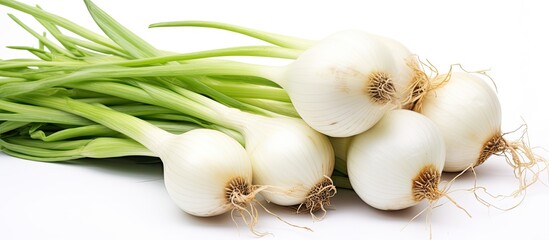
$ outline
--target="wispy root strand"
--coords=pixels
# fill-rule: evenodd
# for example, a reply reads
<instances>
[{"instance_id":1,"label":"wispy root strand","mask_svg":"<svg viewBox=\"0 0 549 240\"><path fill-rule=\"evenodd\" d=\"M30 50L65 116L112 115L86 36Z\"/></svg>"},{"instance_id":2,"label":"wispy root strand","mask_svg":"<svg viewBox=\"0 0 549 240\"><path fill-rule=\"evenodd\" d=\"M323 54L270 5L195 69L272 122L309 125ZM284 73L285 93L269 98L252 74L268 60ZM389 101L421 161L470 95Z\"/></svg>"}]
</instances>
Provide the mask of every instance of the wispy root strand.
<instances>
[{"instance_id":1,"label":"wispy root strand","mask_svg":"<svg viewBox=\"0 0 549 240\"><path fill-rule=\"evenodd\" d=\"M229 199L232 206L231 217L234 223L238 226L237 222L234 217L235 210L239 214L244 222L248 227L250 231L255 235L260 237L271 234L267 232L260 232L255 229L255 227L258 222L259 213L254 203L258 203L256 199L256 195L267 187L251 186L249 192L241 190L237 188L231 191Z\"/></svg>"},{"instance_id":2,"label":"wispy root strand","mask_svg":"<svg viewBox=\"0 0 549 240\"><path fill-rule=\"evenodd\" d=\"M299 228L309 231L313 231L311 228L297 225L289 222L283 219L282 217L271 211L264 205L256 199L256 195L261 192L269 192L269 188L277 188L272 186L252 186L250 191L246 194L242 194L241 192L237 191L233 191L234 194L231 194L231 205L234 207L231 211L231 217L234 223L238 225L234 218L235 214L233 213L237 212L252 233L257 236L261 237L274 234L267 232L260 232L255 229L256 224L258 223L258 219L259 213L256 204L268 214L275 217L280 221L292 227Z\"/></svg>"},{"instance_id":3,"label":"wispy root strand","mask_svg":"<svg viewBox=\"0 0 549 240\"><path fill-rule=\"evenodd\" d=\"M478 201L488 207L493 207L499 210L507 211L517 207L522 203L525 197L525 193L528 188L540 180L540 175L546 171L549 181L549 161L541 156L536 154L530 146L528 136L527 125L525 124L516 130L497 136L497 141L491 141L498 144L487 144L479 160L483 160L483 157L487 158L492 155L503 156L508 164L513 168L515 178L518 180L518 188L511 193L506 195L500 194L494 194L489 192L486 187L477 185L477 176L473 167L472 169L475 179L475 184L471 191L473 191ZM520 200L514 205L505 208L497 206L481 196L477 191L481 192L488 196L494 200L503 200L507 198L515 198L520 197ZM504 139L505 135L518 131L523 128L521 135L517 141L511 142ZM543 184L548 185L542 181Z\"/></svg>"},{"instance_id":4,"label":"wispy root strand","mask_svg":"<svg viewBox=\"0 0 549 240\"><path fill-rule=\"evenodd\" d=\"M505 157L507 163L513 167L515 176L519 182L519 188L512 193L512 196L516 197L524 193L526 189L538 181L540 176L544 172L549 173L549 162L542 157L534 153L527 140L526 133L517 142L508 142Z\"/></svg>"},{"instance_id":5,"label":"wispy root strand","mask_svg":"<svg viewBox=\"0 0 549 240\"><path fill-rule=\"evenodd\" d=\"M405 91L406 94L404 99L401 99L400 101L403 107L407 109L413 109L414 105L424 97L428 93L429 89L430 81L431 77L426 74L426 69L429 69L431 73L439 71L433 66L422 62L416 55L405 60L407 65L412 71L412 78L411 83Z\"/></svg>"}]
</instances>

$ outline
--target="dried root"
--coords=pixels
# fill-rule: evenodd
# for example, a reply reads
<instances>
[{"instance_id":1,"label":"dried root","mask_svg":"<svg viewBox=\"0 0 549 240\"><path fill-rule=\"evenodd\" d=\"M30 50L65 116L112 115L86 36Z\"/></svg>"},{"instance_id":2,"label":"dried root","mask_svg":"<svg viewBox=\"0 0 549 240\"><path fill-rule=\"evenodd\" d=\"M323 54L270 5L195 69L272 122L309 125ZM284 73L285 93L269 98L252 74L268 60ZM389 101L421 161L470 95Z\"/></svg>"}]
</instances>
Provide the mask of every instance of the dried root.
<instances>
[{"instance_id":1,"label":"dried root","mask_svg":"<svg viewBox=\"0 0 549 240\"><path fill-rule=\"evenodd\" d=\"M270 234L265 232L260 232L255 229L259 216L258 211L254 204L258 201L256 201L256 195L260 192L266 188L264 187L254 186L250 184L244 179L240 177L238 177L231 180L227 185L225 189L226 198L228 202L232 207L231 213L231 217L234 223L238 225L234 217L234 213L236 212L240 215L244 222L252 233L257 236L264 236Z\"/></svg>"},{"instance_id":2,"label":"dried root","mask_svg":"<svg viewBox=\"0 0 549 240\"><path fill-rule=\"evenodd\" d=\"M434 165L428 165L423 168L413 180L412 189L413 196L415 201L420 201L424 199L428 199L430 201L434 201L440 198L442 194L438 187L441 177L441 175Z\"/></svg>"},{"instance_id":3,"label":"dried root","mask_svg":"<svg viewBox=\"0 0 549 240\"><path fill-rule=\"evenodd\" d=\"M383 105L393 102L395 98L396 90L392 79L390 75L384 72L373 72L368 75L368 84L363 91L368 93L368 94L374 102Z\"/></svg>"},{"instance_id":4,"label":"dried root","mask_svg":"<svg viewBox=\"0 0 549 240\"><path fill-rule=\"evenodd\" d=\"M512 142L504 139L504 136L510 133L497 134L489 140L485 144L478 160L474 167L481 164L492 155L503 156L508 164L513 168L515 178L518 180L518 188L511 193L506 195L490 193L485 187L477 185L476 173L472 167L475 178L475 184L471 191L473 191L477 200L488 207L493 207L497 209L505 211L510 210L520 205L524 199L526 189L531 186L539 180L542 173L545 172L549 173L549 161L536 154L530 146L527 134L527 126L525 125L511 133L523 128L521 136L517 140ZM509 207L504 208L496 206L489 201L479 196L479 190L488 196L495 200L502 200L508 198L513 198L522 197L517 203Z\"/></svg>"},{"instance_id":5,"label":"dried root","mask_svg":"<svg viewBox=\"0 0 549 240\"><path fill-rule=\"evenodd\" d=\"M431 77L427 75L424 69L427 65L431 72L437 71L435 67L431 65L430 66L420 61L415 57L411 57L405 61L409 68L412 69L412 78L411 83L405 91L406 97L401 100L403 108L408 109L413 109L417 102L423 99L424 95L428 93L431 79Z\"/></svg>"},{"instance_id":6,"label":"dried root","mask_svg":"<svg viewBox=\"0 0 549 240\"><path fill-rule=\"evenodd\" d=\"M527 188L538 181L541 173L549 171L549 162L541 156L535 154L529 143L527 125L523 125L518 129L523 129L521 136L515 141L509 141L503 140L503 137L510 133L502 134L501 137L501 146L497 149L499 151L491 153L495 155L503 155L509 165L513 168L515 176L519 182L519 187L510 196L516 197L523 193Z\"/></svg>"},{"instance_id":7,"label":"dried root","mask_svg":"<svg viewBox=\"0 0 549 240\"><path fill-rule=\"evenodd\" d=\"M454 181L467 171L469 167L457 175L450 181L445 184L443 188L439 188L439 184L441 183L441 175L434 165L428 165L424 167L412 181L412 188L414 199L419 202L426 198L429 204L409 221L412 222L412 221L427 211L426 222L429 227L429 235L432 240L432 231L431 218L433 209L439 207L438 201L443 198L448 199L453 205L462 210L470 217L472 217L467 210L461 206L453 199L449 196L450 192L450 188Z\"/></svg>"},{"instance_id":8,"label":"dried root","mask_svg":"<svg viewBox=\"0 0 549 240\"><path fill-rule=\"evenodd\" d=\"M309 193L306 199L306 201L298 206L297 213L300 213L304 211L308 211L310 213L314 220L322 220L325 216L327 212L324 206L330 206L330 200L337 192L336 188L333 182L329 177L325 176L325 179L315 186ZM315 215L315 211L322 210L322 215L319 217Z\"/></svg>"},{"instance_id":9,"label":"dried root","mask_svg":"<svg viewBox=\"0 0 549 240\"><path fill-rule=\"evenodd\" d=\"M267 213L275 217L284 223L292 227L306 229L304 230L312 231L310 228L296 225L289 222L271 211L260 202L256 200L256 195L261 192L268 191L269 186L264 186L250 185L245 179L238 177L230 181L225 188L226 192L226 198L228 202L232 207L231 213L231 217L234 223L238 225L234 217L235 215L240 216L251 232L255 235L259 237L271 234L267 232L260 232L255 229L255 227L258 222L259 212L256 205L258 205Z\"/></svg>"}]
</instances>

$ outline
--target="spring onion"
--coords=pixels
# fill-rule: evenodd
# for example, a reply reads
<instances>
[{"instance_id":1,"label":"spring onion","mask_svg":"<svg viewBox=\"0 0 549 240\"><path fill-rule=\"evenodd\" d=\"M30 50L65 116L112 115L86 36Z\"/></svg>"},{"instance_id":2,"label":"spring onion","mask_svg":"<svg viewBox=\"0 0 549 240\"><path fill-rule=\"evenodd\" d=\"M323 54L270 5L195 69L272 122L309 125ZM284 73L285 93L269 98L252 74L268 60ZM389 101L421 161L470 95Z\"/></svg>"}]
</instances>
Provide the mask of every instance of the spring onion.
<instances>
[{"instance_id":1,"label":"spring onion","mask_svg":"<svg viewBox=\"0 0 549 240\"><path fill-rule=\"evenodd\" d=\"M151 27L183 26L194 26L218 28L241 33L284 47L289 47L304 50L295 61L286 66L275 68L255 65L241 66L242 69L250 69L250 73L272 80L288 92L294 106L299 114L312 128L329 136L336 137L343 137L355 135L369 129L382 117L385 112L398 106L407 105L412 102L414 90L426 80L425 74L419 69L419 65L407 48L395 40L359 31L349 30L336 33L316 42L284 36L222 23L197 21L182 21L152 24Z\"/></svg>"},{"instance_id":2,"label":"spring onion","mask_svg":"<svg viewBox=\"0 0 549 240\"><path fill-rule=\"evenodd\" d=\"M161 159L164 165L164 179L167 190L172 199L184 211L195 216L214 216L236 209L243 215L248 214L251 219L249 223L251 228L256 221L256 211L250 203L255 200L255 194L259 191L252 184L252 169L250 160L244 148L232 138L217 131L205 129L195 129L182 134L171 134L141 119L100 106L96 106L68 98L33 95L23 97L50 107L69 112L86 118L122 133L140 143ZM211 147L216 147L216 151L210 151Z\"/></svg>"}]
</instances>

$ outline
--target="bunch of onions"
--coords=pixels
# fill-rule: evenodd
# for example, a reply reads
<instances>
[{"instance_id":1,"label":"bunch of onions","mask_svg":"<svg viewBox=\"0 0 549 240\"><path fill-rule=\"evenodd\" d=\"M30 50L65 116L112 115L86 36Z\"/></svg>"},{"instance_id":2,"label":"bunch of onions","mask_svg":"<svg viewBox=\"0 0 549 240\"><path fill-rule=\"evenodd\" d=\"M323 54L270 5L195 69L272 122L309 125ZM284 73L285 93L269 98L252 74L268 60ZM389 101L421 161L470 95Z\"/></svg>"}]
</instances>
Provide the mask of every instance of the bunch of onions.
<instances>
[{"instance_id":1,"label":"bunch of onions","mask_svg":"<svg viewBox=\"0 0 549 240\"><path fill-rule=\"evenodd\" d=\"M539 176L538 163L546 161L534 154L525 140L513 142L504 139L501 130L501 110L496 94L483 79L471 73L451 73L430 79L422 70L419 61L404 45L392 39L356 30L340 31L317 41L301 39L218 22L182 21L151 24L151 28L183 26L217 28L247 35L270 43L275 46L247 46L178 54L157 49L121 25L89 0L85 3L94 20L109 38L102 37L68 20L34 7L11 0L0 0L0 4L31 14L60 42L61 46L38 34L11 15L14 20L42 43L42 49L27 49L42 60L38 61L21 60L3 61L0 65L0 110L0 134L16 131L28 131L28 137L0 136L0 148L7 153L25 158L58 161L78 158L134 155L157 156L164 162L166 188L178 206L186 212L198 216L211 216L237 210L252 230L257 220L256 195L260 194L269 202L284 206L294 206L316 218L316 211L323 211L336 193L336 185L351 188L370 206L384 210L396 210L411 207L425 200L432 206L443 197L447 197L447 186L440 187L442 171L463 172L478 166L493 154L505 154L521 183L521 192ZM255 56L290 59L285 66L260 65L216 58L223 56ZM30 123L56 123L74 126L49 135ZM106 154L100 150L110 144L119 150ZM177 127L162 120L181 120L187 123ZM65 35L57 27L70 31L84 40ZM127 105L107 106L111 102L139 105L139 110ZM157 118L145 120L143 106ZM529 172L535 176L531 182L525 179ZM37 140L49 143L39 147ZM90 138L68 141L79 137ZM51 52L43 51L45 45Z\"/></svg>"},{"instance_id":2,"label":"bunch of onions","mask_svg":"<svg viewBox=\"0 0 549 240\"><path fill-rule=\"evenodd\" d=\"M263 194L267 200L282 205L299 205L311 212L324 208L335 193L330 176L334 166L332 149L326 137L321 134L338 137L345 137L363 133L374 125L391 109L406 106L415 101L418 88L425 82L426 76L419 68L417 61L408 49L397 41L380 36L353 30L344 31L331 35L320 41L309 41L215 22L174 22L154 24L150 27L181 26L215 27L242 33L273 43L280 48L261 49L241 48L216 50L179 55L167 53L156 49L123 27L89 1L85 1L92 16L101 28L112 40L105 40L69 21L35 8L11 1L5 1L5 5L31 14L41 19L46 19L106 48L122 57L128 55L135 60L116 59L103 63L87 63L82 65L77 61L61 68L62 73L51 71L39 71L25 75L32 81L5 83L0 91L1 96L14 97L27 92L58 86L86 90L119 97L133 101L157 105L186 114L196 119L235 130L243 136L243 143L252 161L254 183L270 187ZM305 121L280 116L259 110L264 116L256 115L225 106L215 101L186 89L175 83L175 79L183 81L196 89L196 79L202 80L221 76L244 80L259 77L274 82L286 91L298 115ZM289 65L280 67L255 65L232 61L200 60L207 57L245 54L278 57L296 58ZM296 169L285 175L271 169ZM139 80L144 78L162 81L159 85ZM205 94L216 100L220 97L210 91ZM272 145L281 145L285 151L273 150ZM31 104L43 104L26 99ZM61 41L66 38L61 36L57 39ZM127 85L120 81L131 81ZM163 96L156 100L153 96Z\"/></svg>"}]
</instances>

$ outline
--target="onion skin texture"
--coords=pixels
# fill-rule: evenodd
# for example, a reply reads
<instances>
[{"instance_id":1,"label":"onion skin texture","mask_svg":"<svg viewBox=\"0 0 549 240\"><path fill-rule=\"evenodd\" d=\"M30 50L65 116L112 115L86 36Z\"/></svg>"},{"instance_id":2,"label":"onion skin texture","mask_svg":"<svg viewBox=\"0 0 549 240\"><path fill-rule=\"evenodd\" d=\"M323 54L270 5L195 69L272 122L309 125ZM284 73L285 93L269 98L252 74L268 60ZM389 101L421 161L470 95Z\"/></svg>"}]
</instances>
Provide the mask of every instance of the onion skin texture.
<instances>
[{"instance_id":1,"label":"onion skin texture","mask_svg":"<svg viewBox=\"0 0 549 240\"><path fill-rule=\"evenodd\" d=\"M440 175L444 164L445 152L444 142L440 133L435 125L427 118L415 112L406 110L393 110L385 115L373 128L354 137L350 143L347 162L349 179L354 190L364 202L375 208L383 210L397 210L407 208L418 204L421 200L416 197L413 188L414 179L427 167L431 168Z\"/></svg>"},{"instance_id":2,"label":"onion skin texture","mask_svg":"<svg viewBox=\"0 0 549 240\"><path fill-rule=\"evenodd\" d=\"M444 171L449 172L459 172L471 166L476 166L479 162L480 156L485 144L494 137L501 136L501 108L500 103L496 94L492 87L482 78L477 74L461 72L452 72L446 83L441 86L430 91L422 100L421 106L417 111L432 120L438 127L444 138L446 146L446 160ZM441 79L447 78L447 74L439 77Z\"/></svg>"}]
</instances>

